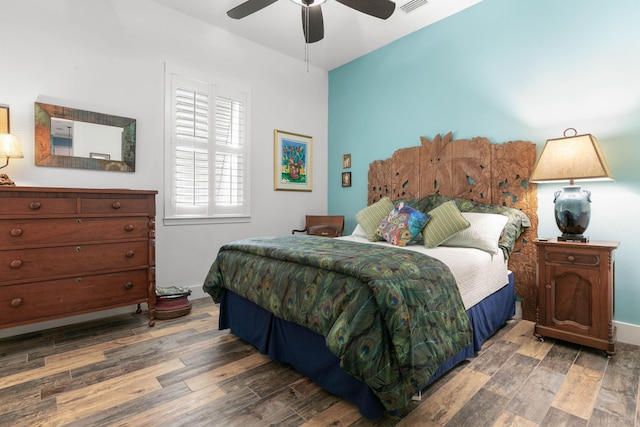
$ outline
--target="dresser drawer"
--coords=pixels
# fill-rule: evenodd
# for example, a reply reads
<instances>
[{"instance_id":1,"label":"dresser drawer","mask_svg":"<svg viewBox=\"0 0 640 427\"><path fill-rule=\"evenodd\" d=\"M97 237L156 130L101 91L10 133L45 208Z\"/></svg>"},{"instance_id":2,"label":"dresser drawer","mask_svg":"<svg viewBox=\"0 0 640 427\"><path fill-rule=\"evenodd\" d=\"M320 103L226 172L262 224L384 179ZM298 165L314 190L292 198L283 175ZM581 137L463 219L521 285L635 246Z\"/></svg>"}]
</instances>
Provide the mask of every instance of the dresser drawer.
<instances>
[{"instance_id":1,"label":"dresser drawer","mask_svg":"<svg viewBox=\"0 0 640 427\"><path fill-rule=\"evenodd\" d=\"M37 280L43 278L70 275L74 276L113 269L129 269L137 267L144 267L149 265L149 241L124 243L76 245L50 248L28 249L23 249L0 251L0 284L17 282L23 280Z\"/></svg>"},{"instance_id":2,"label":"dresser drawer","mask_svg":"<svg viewBox=\"0 0 640 427\"><path fill-rule=\"evenodd\" d=\"M76 214L77 206L76 198L34 197L17 197L15 198L4 198L0 199L0 215L25 216L35 216L40 215L44 216L48 215L71 214Z\"/></svg>"},{"instance_id":3,"label":"dresser drawer","mask_svg":"<svg viewBox=\"0 0 640 427\"><path fill-rule=\"evenodd\" d=\"M42 245L43 241L47 245L66 244L104 241L110 241L126 239L144 239L149 237L149 219L145 217L112 217L110 218L79 218L57 219L7 220L0 220L0 248L8 248L22 246Z\"/></svg>"},{"instance_id":4,"label":"dresser drawer","mask_svg":"<svg viewBox=\"0 0 640 427\"><path fill-rule=\"evenodd\" d=\"M81 201L81 212L84 214L108 214L112 215L119 214L147 214L149 211L149 203L148 199L134 198L83 198Z\"/></svg>"},{"instance_id":5,"label":"dresser drawer","mask_svg":"<svg viewBox=\"0 0 640 427\"><path fill-rule=\"evenodd\" d=\"M142 302L146 302L148 287L148 273L146 269L132 271L92 276L79 276L74 278L7 286L0 286L0 311L3 315L0 319L0 324L5 325L26 323L45 320L103 308L109 308Z\"/></svg>"}]
</instances>

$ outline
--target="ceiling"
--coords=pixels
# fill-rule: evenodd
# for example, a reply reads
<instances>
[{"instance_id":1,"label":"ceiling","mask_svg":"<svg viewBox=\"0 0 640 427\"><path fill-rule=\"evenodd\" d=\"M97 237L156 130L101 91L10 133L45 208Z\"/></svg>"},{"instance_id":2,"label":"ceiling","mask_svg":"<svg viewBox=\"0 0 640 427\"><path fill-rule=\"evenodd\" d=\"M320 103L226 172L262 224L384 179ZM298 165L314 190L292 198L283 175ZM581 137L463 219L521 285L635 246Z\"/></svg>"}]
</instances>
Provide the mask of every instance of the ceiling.
<instances>
[{"instance_id":1,"label":"ceiling","mask_svg":"<svg viewBox=\"0 0 640 427\"><path fill-rule=\"evenodd\" d=\"M378 19L354 10L334 0L328 0L321 6L324 20L325 32L324 39L308 45L308 58L310 65L329 71L417 30L458 12L482 0L395 0L396 8L394 14L387 20ZM273 4L240 20L229 18L226 12L246 0L152 0L157 3L216 26L294 58L305 61L305 48L300 7L289 0L280 0Z\"/></svg>"}]
</instances>

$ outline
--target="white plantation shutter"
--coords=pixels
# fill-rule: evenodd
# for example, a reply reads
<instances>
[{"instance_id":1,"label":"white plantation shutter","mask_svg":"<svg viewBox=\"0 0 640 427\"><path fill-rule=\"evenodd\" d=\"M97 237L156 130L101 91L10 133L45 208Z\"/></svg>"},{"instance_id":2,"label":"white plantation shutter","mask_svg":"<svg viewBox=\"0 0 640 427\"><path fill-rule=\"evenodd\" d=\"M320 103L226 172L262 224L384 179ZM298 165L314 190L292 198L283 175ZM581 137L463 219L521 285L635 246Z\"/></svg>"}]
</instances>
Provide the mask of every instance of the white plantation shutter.
<instances>
[{"instance_id":1,"label":"white plantation shutter","mask_svg":"<svg viewBox=\"0 0 640 427\"><path fill-rule=\"evenodd\" d=\"M171 172L167 186L171 193L171 198L166 210L165 218L219 218L248 217L248 148L246 128L247 97L245 93L181 76L168 70L167 79L171 81L169 91L171 100L167 106L168 131L172 141L167 150Z\"/></svg>"},{"instance_id":2,"label":"white plantation shutter","mask_svg":"<svg viewBox=\"0 0 640 427\"><path fill-rule=\"evenodd\" d=\"M244 189L242 184L244 175L244 103L230 98L218 96L216 100L216 132L215 181L217 190L215 194L215 204L219 207L230 207L240 205L244 197Z\"/></svg>"}]
</instances>

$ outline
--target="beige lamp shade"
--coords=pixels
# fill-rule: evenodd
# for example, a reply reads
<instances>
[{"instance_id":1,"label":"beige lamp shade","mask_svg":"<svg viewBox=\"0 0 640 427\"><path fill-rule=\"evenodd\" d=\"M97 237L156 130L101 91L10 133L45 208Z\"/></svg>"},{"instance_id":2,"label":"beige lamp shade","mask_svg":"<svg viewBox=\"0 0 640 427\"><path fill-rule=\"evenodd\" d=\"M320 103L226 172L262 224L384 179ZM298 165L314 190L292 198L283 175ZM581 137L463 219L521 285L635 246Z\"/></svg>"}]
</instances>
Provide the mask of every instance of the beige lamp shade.
<instances>
[{"instance_id":1,"label":"beige lamp shade","mask_svg":"<svg viewBox=\"0 0 640 427\"><path fill-rule=\"evenodd\" d=\"M595 137L590 134L584 134L554 139L549 139L546 143L530 178L530 182L547 182L570 181L572 185L574 180L614 180L612 175Z\"/></svg>"},{"instance_id":2,"label":"beige lamp shade","mask_svg":"<svg viewBox=\"0 0 640 427\"><path fill-rule=\"evenodd\" d=\"M0 134L0 158L6 158L7 162L9 158L24 158L18 138L11 134Z\"/></svg>"}]
</instances>

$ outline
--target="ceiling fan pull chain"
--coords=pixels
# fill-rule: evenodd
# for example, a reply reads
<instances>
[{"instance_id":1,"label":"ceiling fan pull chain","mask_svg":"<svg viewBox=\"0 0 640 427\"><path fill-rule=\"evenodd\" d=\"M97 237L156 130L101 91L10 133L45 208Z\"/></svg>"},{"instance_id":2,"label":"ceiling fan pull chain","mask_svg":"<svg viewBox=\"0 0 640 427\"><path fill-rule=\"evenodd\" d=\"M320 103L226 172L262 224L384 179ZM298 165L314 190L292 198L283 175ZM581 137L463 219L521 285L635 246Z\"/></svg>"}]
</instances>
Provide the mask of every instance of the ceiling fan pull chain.
<instances>
[{"instance_id":1,"label":"ceiling fan pull chain","mask_svg":"<svg viewBox=\"0 0 640 427\"><path fill-rule=\"evenodd\" d=\"M307 74L309 71L309 45L306 34L305 35L305 58L306 68ZM305 16L305 28L309 29L309 8L307 7L308 8L303 8L303 9Z\"/></svg>"}]
</instances>

